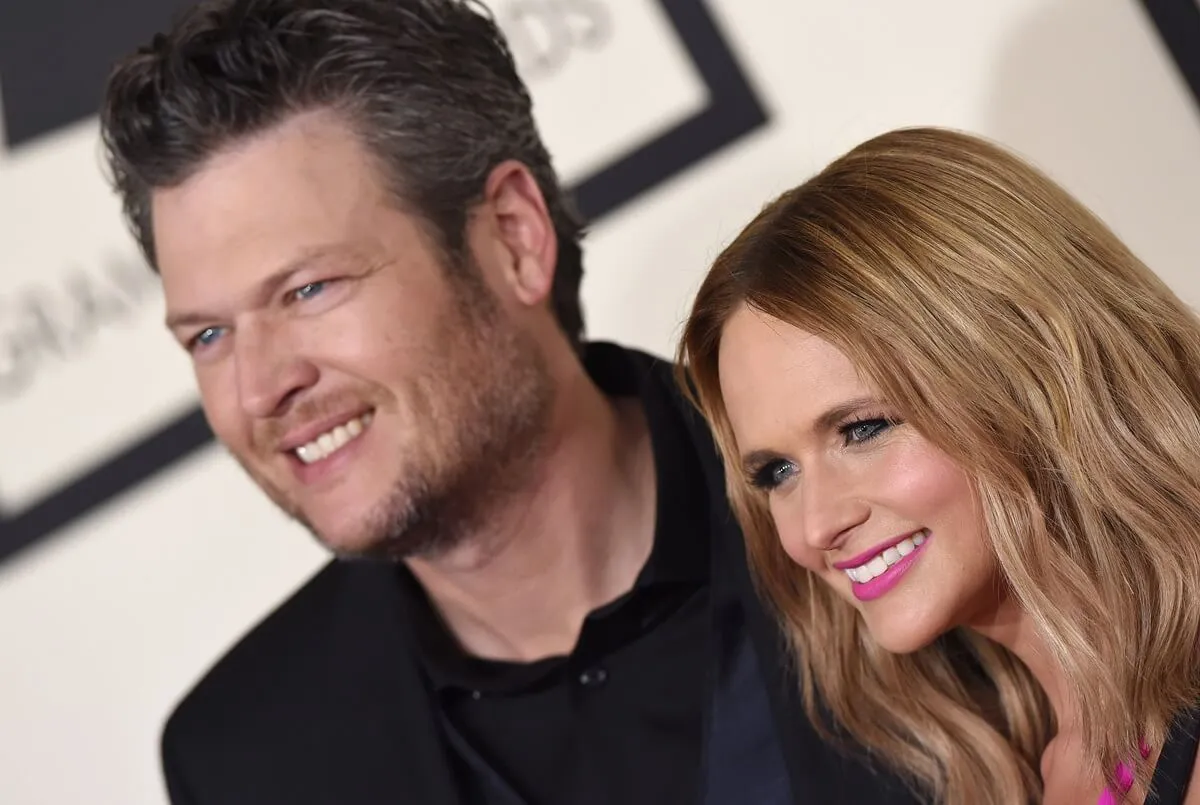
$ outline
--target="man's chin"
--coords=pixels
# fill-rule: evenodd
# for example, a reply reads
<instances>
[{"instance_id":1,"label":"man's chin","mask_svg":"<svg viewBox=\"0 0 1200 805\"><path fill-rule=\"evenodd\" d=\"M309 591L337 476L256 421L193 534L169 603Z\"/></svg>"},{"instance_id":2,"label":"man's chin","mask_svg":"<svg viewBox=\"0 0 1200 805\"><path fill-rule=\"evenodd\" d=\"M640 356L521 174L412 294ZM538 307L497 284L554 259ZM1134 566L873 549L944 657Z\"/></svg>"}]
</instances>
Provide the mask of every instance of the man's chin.
<instances>
[{"instance_id":1,"label":"man's chin","mask_svg":"<svg viewBox=\"0 0 1200 805\"><path fill-rule=\"evenodd\" d=\"M384 528L377 524L358 524L354 527L319 528L310 523L305 523L318 542L337 558L351 560L369 560L398 561L422 554L429 547L421 537L422 529L398 528L396 523L391 523L392 528Z\"/></svg>"},{"instance_id":2,"label":"man's chin","mask_svg":"<svg viewBox=\"0 0 1200 805\"><path fill-rule=\"evenodd\" d=\"M338 557L376 559L396 561L418 558L432 559L454 549L471 530L473 513L480 498L480 492L457 492L464 484L435 483L423 477L404 484L396 484L390 493L377 498L366 495L362 489L353 501L348 498L311 500L307 510L300 508L296 517L326 549Z\"/></svg>"},{"instance_id":3,"label":"man's chin","mask_svg":"<svg viewBox=\"0 0 1200 805\"><path fill-rule=\"evenodd\" d=\"M382 545L385 541L375 534L369 532L362 524L338 523L326 523L315 517L299 516L298 520L313 536L322 547L338 558L354 559L379 557L382 552Z\"/></svg>"},{"instance_id":4,"label":"man's chin","mask_svg":"<svg viewBox=\"0 0 1200 805\"><path fill-rule=\"evenodd\" d=\"M339 559L352 560L393 560L397 558L390 553L385 540L374 540L358 536L347 537L326 535L317 533L315 535L319 543L335 557Z\"/></svg>"}]
</instances>

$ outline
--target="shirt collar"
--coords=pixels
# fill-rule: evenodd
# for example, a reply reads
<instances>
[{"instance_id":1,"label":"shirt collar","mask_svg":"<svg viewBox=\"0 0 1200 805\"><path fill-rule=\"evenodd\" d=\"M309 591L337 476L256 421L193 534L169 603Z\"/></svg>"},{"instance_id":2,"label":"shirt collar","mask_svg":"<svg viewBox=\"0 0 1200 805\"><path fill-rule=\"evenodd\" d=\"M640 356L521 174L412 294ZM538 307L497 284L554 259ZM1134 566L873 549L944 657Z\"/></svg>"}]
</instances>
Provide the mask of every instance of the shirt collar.
<instances>
[{"instance_id":1,"label":"shirt collar","mask_svg":"<svg viewBox=\"0 0 1200 805\"><path fill-rule=\"evenodd\" d=\"M608 397L637 397L643 405L650 432L655 465L656 489L655 535L651 553L632 586L631 595L663 585L703 586L709 581L711 543L708 492L696 447L690 438L678 406L686 404L675 389L669 364L641 353L602 342L586 344L583 363L593 381ZM506 685L513 680L513 663L498 664L474 659L464 653L420 585L404 565L400 567L400 584L418 654L435 687L474 687L502 664ZM518 676L532 682L560 660L553 658L528 664Z\"/></svg>"}]
</instances>

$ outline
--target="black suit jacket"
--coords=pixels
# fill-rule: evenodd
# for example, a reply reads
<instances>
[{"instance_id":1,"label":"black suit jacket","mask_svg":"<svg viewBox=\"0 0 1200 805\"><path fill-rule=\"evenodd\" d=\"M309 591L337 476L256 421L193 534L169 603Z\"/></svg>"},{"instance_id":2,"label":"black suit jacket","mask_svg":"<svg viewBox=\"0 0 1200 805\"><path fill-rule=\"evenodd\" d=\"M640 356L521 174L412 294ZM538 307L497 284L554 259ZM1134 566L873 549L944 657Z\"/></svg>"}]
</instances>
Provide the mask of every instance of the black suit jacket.
<instances>
[{"instance_id":1,"label":"black suit jacket","mask_svg":"<svg viewBox=\"0 0 1200 805\"><path fill-rule=\"evenodd\" d=\"M456 754L446 750L440 724L404 627L404 604L392 565L338 560L328 564L296 594L262 622L209 672L172 714L163 733L161 761L173 805L389 805L397 803L473 804L475 798L460 785ZM755 597L737 527L726 504L721 466L704 424L678 395L668 363L605 344L588 348L610 350L634 372L672 395L700 453L708 489L712 567L710 598L713 630L703 759L697 772L703 805L837 805L911 805L917 801L898 781L832 749L820 740L802 712L777 630Z\"/></svg>"}]
</instances>

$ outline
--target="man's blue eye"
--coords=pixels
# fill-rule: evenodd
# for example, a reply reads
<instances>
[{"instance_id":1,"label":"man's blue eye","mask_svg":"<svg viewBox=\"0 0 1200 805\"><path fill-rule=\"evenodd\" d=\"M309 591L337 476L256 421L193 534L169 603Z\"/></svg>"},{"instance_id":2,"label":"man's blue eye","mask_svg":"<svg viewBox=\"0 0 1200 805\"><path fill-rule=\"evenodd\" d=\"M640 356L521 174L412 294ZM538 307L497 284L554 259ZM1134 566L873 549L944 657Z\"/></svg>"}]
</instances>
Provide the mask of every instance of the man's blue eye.
<instances>
[{"instance_id":1,"label":"man's blue eye","mask_svg":"<svg viewBox=\"0 0 1200 805\"><path fill-rule=\"evenodd\" d=\"M223 332L223 328L217 327L208 327L198 333L193 339L194 344L201 346L207 346L212 344Z\"/></svg>"},{"instance_id":2,"label":"man's blue eye","mask_svg":"<svg viewBox=\"0 0 1200 805\"><path fill-rule=\"evenodd\" d=\"M293 294L296 299L301 300L310 298L320 293L324 288L326 283L322 280L317 282L307 283L294 291Z\"/></svg>"}]
</instances>

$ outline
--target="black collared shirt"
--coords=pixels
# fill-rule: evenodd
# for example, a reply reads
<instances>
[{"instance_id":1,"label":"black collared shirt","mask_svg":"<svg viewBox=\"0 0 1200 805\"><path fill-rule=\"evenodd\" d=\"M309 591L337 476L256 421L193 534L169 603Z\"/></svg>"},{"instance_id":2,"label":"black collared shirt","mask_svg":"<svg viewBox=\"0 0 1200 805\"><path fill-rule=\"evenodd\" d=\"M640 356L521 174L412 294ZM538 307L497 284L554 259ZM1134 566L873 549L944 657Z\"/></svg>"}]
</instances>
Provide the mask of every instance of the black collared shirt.
<instances>
[{"instance_id":1,"label":"black collared shirt","mask_svg":"<svg viewBox=\"0 0 1200 805\"><path fill-rule=\"evenodd\" d=\"M658 383L639 376L637 368L618 349L605 345L590 345L585 363L594 381L610 396L638 396L644 406L651 434L657 483L656 525L652 552L630 591L588 614L572 653L527 664L480 660L464 655L411 575L402 572L419 658L433 690L451 748L472 802L550 805L617 803L624 805L669 805L695 802L699 773L710 623L708 592L710 550L707 493L695 453L673 402Z\"/></svg>"}]
</instances>

